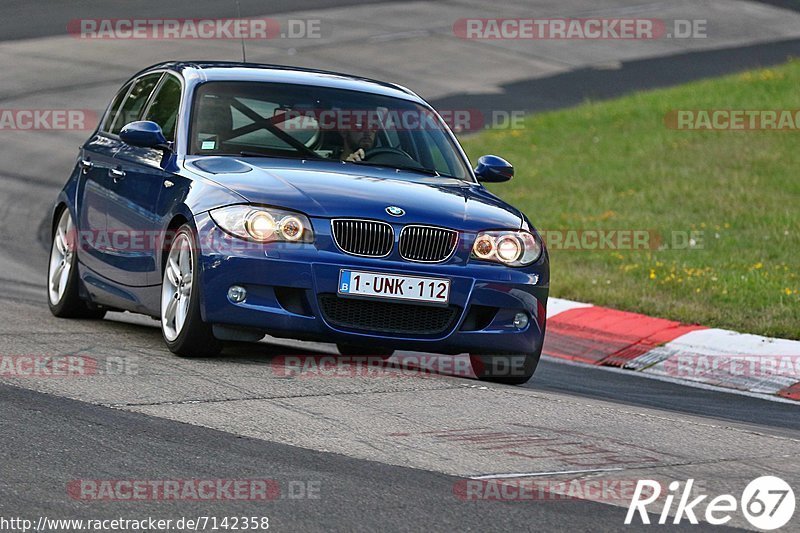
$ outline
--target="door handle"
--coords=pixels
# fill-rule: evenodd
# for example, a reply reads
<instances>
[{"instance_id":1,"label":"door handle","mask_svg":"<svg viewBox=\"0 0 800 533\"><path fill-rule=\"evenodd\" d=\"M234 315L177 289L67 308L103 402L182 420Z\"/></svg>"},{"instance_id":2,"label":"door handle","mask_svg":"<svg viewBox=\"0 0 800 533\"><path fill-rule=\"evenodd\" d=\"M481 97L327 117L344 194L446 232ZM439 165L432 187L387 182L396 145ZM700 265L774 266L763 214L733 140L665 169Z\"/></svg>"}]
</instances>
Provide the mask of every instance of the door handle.
<instances>
[{"instance_id":1,"label":"door handle","mask_svg":"<svg viewBox=\"0 0 800 533\"><path fill-rule=\"evenodd\" d=\"M88 172L94 165L94 164L91 160L87 158L88 159L81 159L79 163L84 173Z\"/></svg>"},{"instance_id":2,"label":"door handle","mask_svg":"<svg viewBox=\"0 0 800 533\"><path fill-rule=\"evenodd\" d=\"M123 170L119 168L113 168L109 169L109 174L113 179L115 183L125 178L126 174L127 173Z\"/></svg>"}]
</instances>

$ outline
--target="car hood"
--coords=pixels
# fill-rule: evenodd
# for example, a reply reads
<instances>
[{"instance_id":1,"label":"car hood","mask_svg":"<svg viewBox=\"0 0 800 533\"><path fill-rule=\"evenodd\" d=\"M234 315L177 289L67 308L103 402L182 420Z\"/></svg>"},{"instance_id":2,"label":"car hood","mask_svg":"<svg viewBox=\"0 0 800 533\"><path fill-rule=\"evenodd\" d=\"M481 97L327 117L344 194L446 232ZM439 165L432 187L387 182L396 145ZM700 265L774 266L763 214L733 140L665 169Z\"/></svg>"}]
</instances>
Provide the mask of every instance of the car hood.
<instances>
[{"instance_id":1,"label":"car hood","mask_svg":"<svg viewBox=\"0 0 800 533\"><path fill-rule=\"evenodd\" d=\"M187 163L193 172L199 172L209 179L234 191L251 203L269 205L300 211L312 217L333 218L361 218L429 224L468 230L520 228L523 222L520 212L493 195L480 185L455 179L422 176L411 172L401 172L381 167L371 167L341 164L341 168L328 162L267 160L250 158L231 161L230 157L218 164L208 164L208 158ZM400 218L391 217L385 209L390 206L400 207L406 214Z\"/></svg>"}]
</instances>

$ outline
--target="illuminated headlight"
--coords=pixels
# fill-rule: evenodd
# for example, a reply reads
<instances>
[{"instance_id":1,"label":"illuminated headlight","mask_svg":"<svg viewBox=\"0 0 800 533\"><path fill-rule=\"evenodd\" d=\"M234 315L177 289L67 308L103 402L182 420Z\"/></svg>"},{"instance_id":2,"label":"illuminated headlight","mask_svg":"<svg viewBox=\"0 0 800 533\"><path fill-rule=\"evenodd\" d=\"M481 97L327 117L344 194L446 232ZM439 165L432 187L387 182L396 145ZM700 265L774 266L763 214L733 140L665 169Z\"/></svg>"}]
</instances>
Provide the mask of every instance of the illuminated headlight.
<instances>
[{"instance_id":1,"label":"illuminated headlight","mask_svg":"<svg viewBox=\"0 0 800 533\"><path fill-rule=\"evenodd\" d=\"M243 205L236 205L213 210L210 214L215 223L225 231L243 239L264 242L286 241L291 242L313 242L313 234L310 222L306 216L299 213L272 208Z\"/></svg>"},{"instance_id":2,"label":"illuminated headlight","mask_svg":"<svg viewBox=\"0 0 800 533\"><path fill-rule=\"evenodd\" d=\"M511 266L527 266L537 261L541 255L543 249L537 238L532 234L526 231L487 231L479 233L473 246L472 256L477 259L496 262Z\"/></svg>"},{"instance_id":3,"label":"illuminated headlight","mask_svg":"<svg viewBox=\"0 0 800 533\"><path fill-rule=\"evenodd\" d=\"M495 250L495 240L491 235L483 234L476 239L473 249L473 254L480 259L490 259L494 256Z\"/></svg>"},{"instance_id":4,"label":"illuminated headlight","mask_svg":"<svg viewBox=\"0 0 800 533\"><path fill-rule=\"evenodd\" d=\"M296 216L289 216L284 218L280 221L279 230L282 236L289 241L296 241L302 239L305 227L302 221Z\"/></svg>"},{"instance_id":5,"label":"illuminated headlight","mask_svg":"<svg viewBox=\"0 0 800 533\"><path fill-rule=\"evenodd\" d=\"M513 263L520 257L522 250L522 245L519 238L515 235L504 235L497 240L496 251L497 256L505 263Z\"/></svg>"},{"instance_id":6,"label":"illuminated headlight","mask_svg":"<svg viewBox=\"0 0 800 533\"><path fill-rule=\"evenodd\" d=\"M264 211L252 211L245 216L245 228L247 233L256 240L263 241L273 240L276 228L276 223L273 216L269 213Z\"/></svg>"}]
</instances>

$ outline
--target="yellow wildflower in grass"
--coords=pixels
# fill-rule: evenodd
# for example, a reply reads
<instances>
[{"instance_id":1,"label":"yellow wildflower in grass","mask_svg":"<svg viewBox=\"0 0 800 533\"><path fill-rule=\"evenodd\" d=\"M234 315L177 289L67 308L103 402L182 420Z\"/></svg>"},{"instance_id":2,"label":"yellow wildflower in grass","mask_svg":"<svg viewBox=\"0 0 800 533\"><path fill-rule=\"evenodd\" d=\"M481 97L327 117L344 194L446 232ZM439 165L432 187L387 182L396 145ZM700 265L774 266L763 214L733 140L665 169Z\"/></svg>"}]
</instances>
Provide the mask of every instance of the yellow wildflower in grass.
<instances>
[{"instance_id":1,"label":"yellow wildflower in grass","mask_svg":"<svg viewBox=\"0 0 800 533\"><path fill-rule=\"evenodd\" d=\"M769 69L765 69L759 72L759 77L761 81L768 81L777 79L779 80L784 78L783 73L778 73L773 70Z\"/></svg>"}]
</instances>

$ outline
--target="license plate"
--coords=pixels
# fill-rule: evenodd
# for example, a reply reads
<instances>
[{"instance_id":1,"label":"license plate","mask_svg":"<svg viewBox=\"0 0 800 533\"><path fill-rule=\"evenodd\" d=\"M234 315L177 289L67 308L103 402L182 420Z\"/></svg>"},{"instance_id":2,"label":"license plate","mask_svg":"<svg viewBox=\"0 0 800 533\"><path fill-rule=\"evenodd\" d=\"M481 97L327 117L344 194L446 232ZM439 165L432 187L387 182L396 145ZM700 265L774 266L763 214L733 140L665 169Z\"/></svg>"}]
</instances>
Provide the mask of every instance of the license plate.
<instances>
[{"instance_id":1,"label":"license plate","mask_svg":"<svg viewBox=\"0 0 800 533\"><path fill-rule=\"evenodd\" d=\"M338 293L343 295L347 295L399 300L419 301L442 304L447 304L449 300L450 284L450 279L420 277L416 276L401 276L359 271L341 270Z\"/></svg>"}]
</instances>

